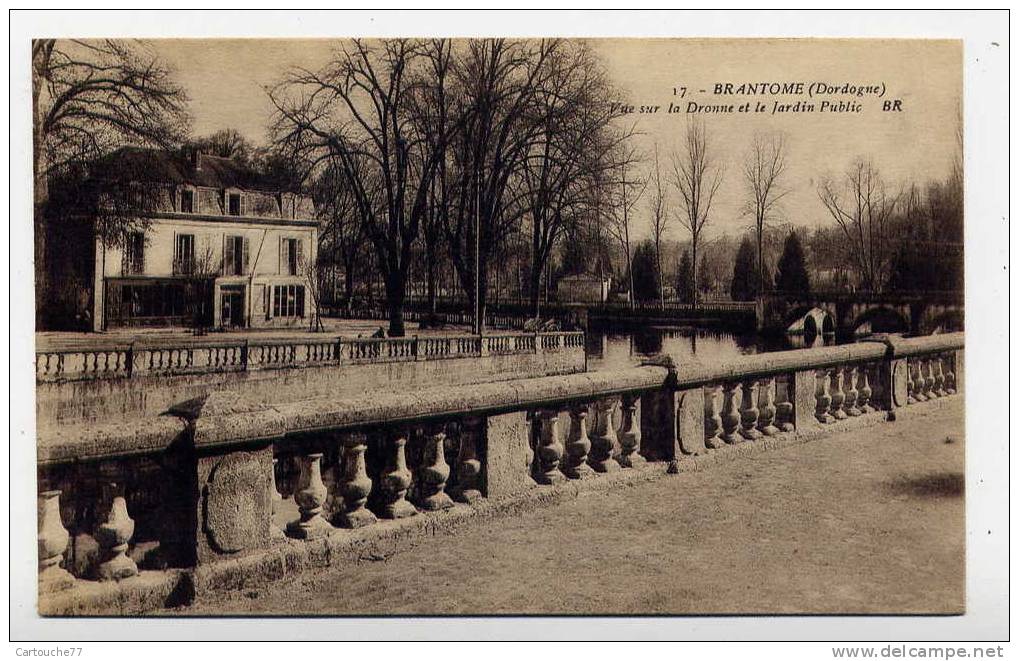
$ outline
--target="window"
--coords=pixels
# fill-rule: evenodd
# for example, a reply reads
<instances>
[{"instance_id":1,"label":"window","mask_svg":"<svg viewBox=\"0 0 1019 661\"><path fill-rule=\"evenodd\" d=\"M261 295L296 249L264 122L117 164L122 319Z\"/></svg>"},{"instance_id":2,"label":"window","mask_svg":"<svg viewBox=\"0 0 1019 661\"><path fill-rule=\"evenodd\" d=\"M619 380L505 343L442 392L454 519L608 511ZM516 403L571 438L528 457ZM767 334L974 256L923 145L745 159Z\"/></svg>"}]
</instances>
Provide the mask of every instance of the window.
<instances>
[{"instance_id":1,"label":"window","mask_svg":"<svg viewBox=\"0 0 1019 661\"><path fill-rule=\"evenodd\" d=\"M128 232L125 238L122 267L123 275L135 275L144 273L144 256L145 240L144 233L140 232Z\"/></svg>"},{"instance_id":2,"label":"window","mask_svg":"<svg viewBox=\"0 0 1019 661\"><path fill-rule=\"evenodd\" d=\"M224 252L224 275L243 275L247 272L249 251L248 250L248 239L241 236L227 236L225 241Z\"/></svg>"},{"instance_id":3,"label":"window","mask_svg":"<svg viewBox=\"0 0 1019 661\"><path fill-rule=\"evenodd\" d=\"M189 275L194 273L195 265L195 238L193 234L178 234L175 241L174 256L174 274L179 275Z\"/></svg>"},{"instance_id":4,"label":"window","mask_svg":"<svg viewBox=\"0 0 1019 661\"><path fill-rule=\"evenodd\" d=\"M228 197L228 211L229 215L237 216L241 215L241 198L240 194L230 194Z\"/></svg>"},{"instance_id":5,"label":"window","mask_svg":"<svg viewBox=\"0 0 1019 661\"><path fill-rule=\"evenodd\" d=\"M273 317L304 317L304 285L276 285L273 289Z\"/></svg>"},{"instance_id":6,"label":"window","mask_svg":"<svg viewBox=\"0 0 1019 661\"><path fill-rule=\"evenodd\" d=\"M181 191L180 204L180 211L183 213L194 213L194 191L190 189L185 189Z\"/></svg>"},{"instance_id":7,"label":"window","mask_svg":"<svg viewBox=\"0 0 1019 661\"><path fill-rule=\"evenodd\" d=\"M299 268L302 256L302 244L299 239L291 238L282 238L281 243L280 268L281 274L294 276L299 274Z\"/></svg>"}]
</instances>

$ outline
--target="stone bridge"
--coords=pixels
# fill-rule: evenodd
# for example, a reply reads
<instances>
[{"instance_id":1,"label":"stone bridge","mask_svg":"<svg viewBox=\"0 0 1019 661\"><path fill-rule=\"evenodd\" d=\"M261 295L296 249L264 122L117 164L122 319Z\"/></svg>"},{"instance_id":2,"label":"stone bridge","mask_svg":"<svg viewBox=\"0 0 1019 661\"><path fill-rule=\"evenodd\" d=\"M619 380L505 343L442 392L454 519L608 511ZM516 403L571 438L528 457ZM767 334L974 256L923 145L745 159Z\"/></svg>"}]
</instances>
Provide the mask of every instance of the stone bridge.
<instances>
[{"instance_id":1,"label":"stone bridge","mask_svg":"<svg viewBox=\"0 0 1019 661\"><path fill-rule=\"evenodd\" d=\"M854 344L753 355L715 364L675 364L664 356L640 367L465 385L442 385L397 392L326 396L297 401L267 403L238 392L216 391L174 407L169 415L38 431L39 611L47 615L102 615L143 613L323 567L356 563L364 554L479 520L553 503L585 490L687 470L703 457L739 451L743 443L771 444L786 439L805 439L864 424L883 424L964 390L963 334L952 333L909 339L889 335Z\"/></svg>"},{"instance_id":2,"label":"stone bridge","mask_svg":"<svg viewBox=\"0 0 1019 661\"><path fill-rule=\"evenodd\" d=\"M850 336L858 332L927 334L962 330L964 318L963 292L931 292L920 294L876 293L814 292L808 294L773 292L757 298L756 313L759 330L779 330L810 335L833 333Z\"/></svg>"}]
</instances>

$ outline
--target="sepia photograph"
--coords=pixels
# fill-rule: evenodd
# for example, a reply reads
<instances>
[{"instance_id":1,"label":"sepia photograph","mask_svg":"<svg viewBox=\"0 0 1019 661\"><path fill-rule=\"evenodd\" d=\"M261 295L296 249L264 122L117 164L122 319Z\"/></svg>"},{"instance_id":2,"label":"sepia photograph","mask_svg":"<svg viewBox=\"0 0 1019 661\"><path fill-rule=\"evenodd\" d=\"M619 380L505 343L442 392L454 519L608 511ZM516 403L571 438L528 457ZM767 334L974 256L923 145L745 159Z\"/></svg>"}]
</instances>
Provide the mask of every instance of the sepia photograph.
<instances>
[{"instance_id":1,"label":"sepia photograph","mask_svg":"<svg viewBox=\"0 0 1019 661\"><path fill-rule=\"evenodd\" d=\"M970 53L962 38L740 38L583 36L488 36L475 24L475 36L200 37L84 36L43 31L31 34L31 223L18 218L35 313L18 320L34 349L33 455L38 547L35 614L46 619L124 617L188 621L227 616L660 616L799 615L964 616L967 609L967 457L976 438L967 426L967 301L968 199L964 73Z\"/></svg>"}]
</instances>

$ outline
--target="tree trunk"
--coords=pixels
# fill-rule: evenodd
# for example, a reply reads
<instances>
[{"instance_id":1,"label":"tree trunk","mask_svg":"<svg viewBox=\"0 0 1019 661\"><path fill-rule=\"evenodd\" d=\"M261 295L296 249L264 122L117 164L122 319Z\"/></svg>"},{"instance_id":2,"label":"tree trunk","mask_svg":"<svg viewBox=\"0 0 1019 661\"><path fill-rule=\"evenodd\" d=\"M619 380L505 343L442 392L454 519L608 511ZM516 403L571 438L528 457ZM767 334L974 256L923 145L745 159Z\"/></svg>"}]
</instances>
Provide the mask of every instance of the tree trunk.
<instances>
[{"instance_id":1,"label":"tree trunk","mask_svg":"<svg viewBox=\"0 0 1019 661\"><path fill-rule=\"evenodd\" d=\"M404 337L406 333L403 314L404 310L405 288L405 282L398 274L394 274L385 278L386 293L389 323L388 335L391 337Z\"/></svg>"},{"instance_id":2,"label":"tree trunk","mask_svg":"<svg viewBox=\"0 0 1019 661\"><path fill-rule=\"evenodd\" d=\"M691 243L691 256L692 260L691 277L693 288L693 297L692 308L695 312L698 306L699 294L697 278L697 242L696 237L693 237Z\"/></svg>"},{"instance_id":3,"label":"tree trunk","mask_svg":"<svg viewBox=\"0 0 1019 661\"><path fill-rule=\"evenodd\" d=\"M540 304L541 277L542 273L540 270L532 268L529 285L530 289L530 306L532 314L535 319L539 318L541 309Z\"/></svg>"},{"instance_id":4,"label":"tree trunk","mask_svg":"<svg viewBox=\"0 0 1019 661\"><path fill-rule=\"evenodd\" d=\"M436 311L436 267L433 247L429 247L426 252L427 266L427 309L429 313L434 315Z\"/></svg>"}]
</instances>

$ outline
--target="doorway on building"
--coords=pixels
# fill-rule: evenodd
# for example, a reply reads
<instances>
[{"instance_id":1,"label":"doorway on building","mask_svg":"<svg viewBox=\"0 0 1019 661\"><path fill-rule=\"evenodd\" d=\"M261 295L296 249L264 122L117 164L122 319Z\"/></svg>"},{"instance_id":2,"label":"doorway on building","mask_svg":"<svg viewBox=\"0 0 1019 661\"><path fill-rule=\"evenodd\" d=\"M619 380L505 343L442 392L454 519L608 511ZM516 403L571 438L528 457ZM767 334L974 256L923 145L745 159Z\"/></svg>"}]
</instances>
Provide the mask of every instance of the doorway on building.
<instances>
[{"instance_id":1,"label":"doorway on building","mask_svg":"<svg viewBox=\"0 0 1019 661\"><path fill-rule=\"evenodd\" d=\"M245 327L245 298L243 285L229 285L221 287L221 325L224 327Z\"/></svg>"}]
</instances>

